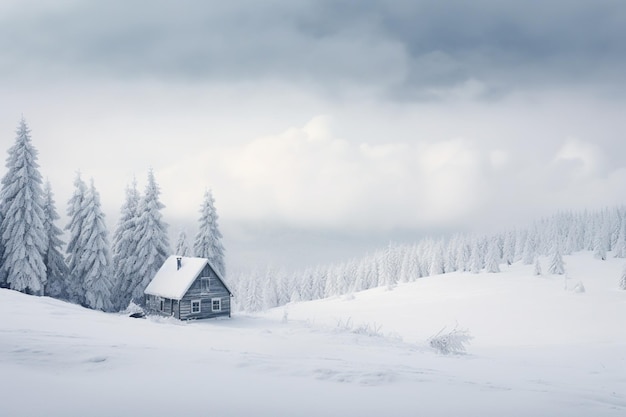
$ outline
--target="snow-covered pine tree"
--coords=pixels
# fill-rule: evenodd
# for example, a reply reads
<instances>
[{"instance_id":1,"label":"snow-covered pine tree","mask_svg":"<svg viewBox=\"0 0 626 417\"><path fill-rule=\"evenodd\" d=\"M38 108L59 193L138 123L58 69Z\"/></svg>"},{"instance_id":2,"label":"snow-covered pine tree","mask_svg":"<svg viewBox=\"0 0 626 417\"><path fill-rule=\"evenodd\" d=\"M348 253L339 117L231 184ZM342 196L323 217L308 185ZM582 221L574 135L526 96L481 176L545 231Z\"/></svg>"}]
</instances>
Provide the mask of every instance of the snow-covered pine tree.
<instances>
[{"instance_id":1,"label":"snow-covered pine tree","mask_svg":"<svg viewBox=\"0 0 626 417\"><path fill-rule=\"evenodd\" d=\"M511 265L514 261L515 255L515 231L510 231L505 233L503 244L503 256L502 261L506 263L507 265Z\"/></svg>"},{"instance_id":2,"label":"snow-covered pine tree","mask_svg":"<svg viewBox=\"0 0 626 417\"><path fill-rule=\"evenodd\" d=\"M460 237L455 234L445 247L444 264L444 269L445 273L449 273L457 271L457 261L456 257L458 252L458 247L460 243Z\"/></svg>"},{"instance_id":3,"label":"snow-covered pine tree","mask_svg":"<svg viewBox=\"0 0 626 417\"><path fill-rule=\"evenodd\" d=\"M471 256L471 249L469 240L467 236L463 236L463 237L457 247L457 253L456 257L457 265L456 270L461 271L468 271L470 268L469 264Z\"/></svg>"},{"instance_id":4,"label":"snow-covered pine tree","mask_svg":"<svg viewBox=\"0 0 626 417\"><path fill-rule=\"evenodd\" d=\"M144 290L171 253L167 231L167 225L162 219L161 209L165 207L160 201L160 189L156 182L153 171L151 169L148 174L148 180L144 196L140 202L138 211L139 215L137 222L138 249L137 253L138 257L138 264L137 284L131 289L131 297L134 302L139 305L144 305Z\"/></svg>"},{"instance_id":5,"label":"snow-covered pine tree","mask_svg":"<svg viewBox=\"0 0 626 417\"><path fill-rule=\"evenodd\" d=\"M621 276L619 284L619 288L622 290L626 290L626 265L625 265Z\"/></svg>"},{"instance_id":6,"label":"snow-covered pine tree","mask_svg":"<svg viewBox=\"0 0 626 417\"><path fill-rule=\"evenodd\" d=\"M526 238L522 258L523 263L527 265L531 265L532 264L537 253L537 247L536 243L537 235L536 226L528 232Z\"/></svg>"},{"instance_id":7,"label":"snow-covered pine tree","mask_svg":"<svg viewBox=\"0 0 626 417\"><path fill-rule=\"evenodd\" d=\"M129 305L131 298L133 289L138 283L138 246L139 236L137 232L138 208L139 210L140 195L137 189L137 184L134 178L132 184L126 187L126 192L125 201L122 206L119 220L113 236L112 250L113 272L113 292L111 297L114 309L123 310Z\"/></svg>"},{"instance_id":8,"label":"snow-covered pine tree","mask_svg":"<svg viewBox=\"0 0 626 417\"><path fill-rule=\"evenodd\" d=\"M535 261L534 271L534 275L538 276L542 275L542 271L541 266L539 259L539 257L537 257Z\"/></svg>"},{"instance_id":9,"label":"snow-covered pine tree","mask_svg":"<svg viewBox=\"0 0 626 417\"><path fill-rule=\"evenodd\" d=\"M417 257L415 253L415 248L416 247L412 246L405 249L404 254L402 260L400 271L400 282L412 282L416 280L419 276L419 268L418 261ZM362 260L359 264L359 269L363 263ZM356 274L360 276L360 273Z\"/></svg>"},{"instance_id":10,"label":"snow-covered pine tree","mask_svg":"<svg viewBox=\"0 0 626 417\"><path fill-rule=\"evenodd\" d=\"M499 273L500 271L499 265L498 246L498 241L496 235L490 239L488 246L487 251L485 258L485 268L488 273Z\"/></svg>"},{"instance_id":11,"label":"snow-covered pine tree","mask_svg":"<svg viewBox=\"0 0 626 417\"><path fill-rule=\"evenodd\" d=\"M201 215L199 221L200 225L199 230L195 237L194 246L194 252L195 256L208 259L221 275L225 276L224 248L221 242L222 235L218 226L218 216L214 204L214 200L211 190L206 190L200 211Z\"/></svg>"},{"instance_id":12,"label":"snow-covered pine tree","mask_svg":"<svg viewBox=\"0 0 626 417\"><path fill-rule=\"evenodd\" d=\"M84 292L82 282L84 275L84 270L82 270L81 258L84 246L83 235L82 231L85 218L84 202L87 190L87 188L78 171L75 178L74 183L75 190L68 203L67 214L69 218L69 223L65 228L69 233L69 239L66 251L67 255L66 262L69 272L66 290L69 301L79 304L84 304Z\"/></svg>"},{"instance_id":13,"label":"snow-covered pine tree","mask_svg":"<svg viewBox=\"0 0 626 417\"><path fill-rule=\"evenodd\" d=\"M43 295L46 282L46 268L44 260L47 244L47 238L44 228L44 221L42 179L37 161L37 151L31 143L30 132L25 120L22 118L17 129L15 143L9 150L6 166L7 171L1 182L0 197L0 204L2 223L0 227L0 244L2 248L1 267L3 279L10 288L27 294Z\"/></svg>"},{"instance_id":14,"label":"snow-covered pine tree","mask_svg":"<svg viewBox=\"0 0 626 417\"><path fill-rule=\"evenodd\" d=\"M621 223L620 229L618 235L618 236L614 250L614 257L619 258L626 258L626 219L623 219Z\"/></svg>"},{"instance_id":15,"label":"snow-covered pine tree","mask_svg":"<svg viewBox=\"0 0 626 417\"><path fill-rule=\"evenodd\" d=\"M295 278L288 274L285 270L282 269L278 271L277 270L276 275L278 282L277 288L278 288L279 301L278 305L282 305L287 303L292 300L291 298L295 291L300 294L301 289L298 287L301 287L301 279Z\"/></svg>"},{"instance_id":16,"label":"snow-covered pine tree","mask_svg":"<svg viewBox=\"0 0 626 417\"><path fill-rule=\"evenodd\" d=\"M469 266L471 273L478 273L482 270L483 266L483 262L482 260L480 243L478 238L474 238L472 242L471 251L469 262L470 266Z\"/></svg>"},{"instance_id":17,"label":"snow-covered pine tree","mask_svg":"<svg viewBox=\"0 0 626 417\"><path fill-rule=\"evenodd\" d=\"M599 225L595 235L594 242L594 258L601 260L606 260L607 252L610 248L610 235L609 228L608 219L604 218Z\"/></svg>"},{"instance_id":18,"label":"snow-covered pine tree","mask_svg":"<svg viewBox=\"0 0 626 417\"><path fill-rule=\"evenodd\" d=\"M326 282L328 278L328 268L320 265L315 267L313 275L313 281L311 285L313 294L313 299L320 299L324 297L324 293ZM374 282L376 279L375 264L371 265L371 282Z\"/></svg>"},{"instance_id":19,"label":"snow-covered pine tree","mask_svg":"<svg viewBox=\"0 0 626 417\"><path fill-rule=\"evenodd\" d=\"M4 250L3 246L2 245L2 240L0 237L0 288L7 288L8 286L6 282L6 274L3 269L2 266L2 261ZM3 220L2 207L2 203L0 200L0 231L2 226Z\"/></svg>"},{"instance_id":20,"label":"snow-covered pine tree","mask_svg":"<svg viewBox=\"0 0 626 417\"><path fill-rule=\"evenodd\" d=\"M188 243L186 231L182 228L179 232L175 250L176 254L182 256L186 257L191 256L191 251Z\"/></svg>"},{"instance_id":21,"label":"snow-covered pine tree","mask_svg":"<svg viewBox=\"0 0 626 417\"><path fill-rule=\"evenodd\" d=\"M262 299L262 309L265 310L276 307L280 305L279 284L276 272L273 268L267 267L263 281L263 286L261 295Z\"/></svg>"},{"instance_id":22,"label":"snow-covered pine tree","mask_svg":"<svg viewBox=\"0 0 626 417\"><path fill-rule=\"evenodd\" d=\"M436 275L442 274L446 271L444 270L443 247L443 240L440 240L435 243L432 246L429 272L431 276Z\"/></svg>"},{"instance_id":23,"label":"snow-covered pine tree","mask_svg":"<svg viewBox=\"0 0 626 417\"><path fill-rule=\"evenodd\" d=\"M108 234L104 220L104 214L101 209L100 198L92 179L84 200L84 210L85 216L83 224L81 241L83 242L82 252L80 260L81 266L80 270L84 273L82 280L86 307L106 311L111 311L113 306L111 301L112 283L112 263L108 238Z\"/></svg>"},{"instance_id":24,"label":"snow-covered pine tree","mask_svg":"<svg viewBox=\"0 0 626 417\"><path fill-rule=\"evenodd\" d=\"M250 274L248 278L247 287L247 298L244 302L245 306L245 310L249 312L256 312L262 310L263 306L263 301L262 294L263 290L261 286L261 281L260 272L257 270Z\"/></svg>"},{"instance_id":25,"label":"snow-covered pine tree","mask_svg":"<svg viewBox=\"0 0 626 417\"><path fill-rule=\"evenodd\" d=\"M552 251L550 264L548 272L551 274L556 274L561 275L565 273L564 264L561 253L560 247L557 241L554 243Z\"/></svg>"},{"instance_id":26,"label":"snow-covered pine tree","mask_svg":"<svg viewBox=\"0 0 626 417\"><path fill-rule=\"evenodd\" d=\"M68 278L68 269L61 251L62 246L64 243L60 237L63 233L61 229L56 226L54 222L60 219L55 207L55 203L49 180L45 185L44 190L44 204L43 208L44 214L44 228L47 238L47 244L44 258L47 274L47 281L45 287L44 294L55 298L64 299L68 298L67 292Z\"/></svg>"},{"instance_id":27,"label":"snow-covered pine tree","mask_svg":"<svg viewBox=\"0 0 626 417\"><path fill-rule=\"evenodd\" d=\"M313 272L310 268L306 268L303 272L301 276L299 292L300 300L308 301L313 299L313 287L312 289L313 278L312 276ZM295 301L292 296L290 301Z\"/></svg>"}]
</instances>

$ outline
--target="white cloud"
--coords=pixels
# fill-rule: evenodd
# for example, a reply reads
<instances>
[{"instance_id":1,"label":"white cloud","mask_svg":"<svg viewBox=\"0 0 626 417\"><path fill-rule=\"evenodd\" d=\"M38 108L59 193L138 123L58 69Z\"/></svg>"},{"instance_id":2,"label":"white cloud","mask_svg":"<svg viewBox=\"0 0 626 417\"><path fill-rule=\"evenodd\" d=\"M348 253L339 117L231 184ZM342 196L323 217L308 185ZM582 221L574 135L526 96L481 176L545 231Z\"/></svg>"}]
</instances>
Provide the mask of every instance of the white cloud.
<instances>
[{"instance_id":1,"label":"white cloud","mask_svg":"<svg viewBox=\"0 0 626 417\"><path fill-rule=\"evenodd\" d=\"M605 157L601 148L593 144L584 142L576 139L569 139L558 151L555 158L555 163L566 162L574 163L575 167L572 173L576 176L581 177L585 177L597 175L603 173L605 166Z\"/></svg>"},{"instance_id":2,"label":"white cloud","mask_svg":"<svg viewBox=\"0 0 626 417\"><path fill-rule=\"evenodd\" d=\"M494 169L499 169L504 168L508 164L510 160L510 156L509 152L502 150L493 150L489 152L489 158L491 165Z\"/></svg>"},{"instance_id":3,"label":"white cloud","mask_svg":"<svg viewBox=\"0 0 626 417\"><path fill-rule=\"evenodd\" d=\"M431 143L420 142L416 143L354 144L334 136L330 127L330 117L319 115L302 127L292 127L277 135L261 137L244 144L211 149L183 167L178 164L158 174L164 184L174 181L193 184L193 181L179 181L187 176L211 177L222 210L231 216L245 221L272 221L309 227L322 227L370 229L429 226L458 221L476 208L484 191L483 169L486 158L467 140L460 139Z\"/></svg>"}]
</instances>

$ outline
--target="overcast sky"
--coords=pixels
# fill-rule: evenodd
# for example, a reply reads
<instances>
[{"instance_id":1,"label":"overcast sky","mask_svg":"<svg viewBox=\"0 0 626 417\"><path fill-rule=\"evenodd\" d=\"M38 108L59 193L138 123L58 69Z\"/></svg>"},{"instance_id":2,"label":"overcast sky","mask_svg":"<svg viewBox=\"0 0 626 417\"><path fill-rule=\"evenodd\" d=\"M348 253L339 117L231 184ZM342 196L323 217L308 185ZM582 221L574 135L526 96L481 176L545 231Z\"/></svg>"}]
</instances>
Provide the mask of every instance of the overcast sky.
<instances>
[{"instance_id":1,"label":"overcast sky","mask_svg":"<svg viewBox=\"0 0 626 417\"><path fill-rule=\"evenodd\" d=\"M564 0L342 1L247 0L243 1L83 0L3 0L0 4L0 151L7 151L22 113L31 127L33 142L40 152L41 173L51 181L60 213L64 213L77 169L87 179L93 176L113 231L126 184L136 175L142 189L148 168L153 167L163 194L164 214L174 237L182 226L193 236L204 189L213 189L230 268L269 264L291 267L345 259L384 246L390 241L411 241L426 234L465 231L491 231L528 222L561 209L590 208L626 203L626 1Z\"/></svg>"}]
</instances>

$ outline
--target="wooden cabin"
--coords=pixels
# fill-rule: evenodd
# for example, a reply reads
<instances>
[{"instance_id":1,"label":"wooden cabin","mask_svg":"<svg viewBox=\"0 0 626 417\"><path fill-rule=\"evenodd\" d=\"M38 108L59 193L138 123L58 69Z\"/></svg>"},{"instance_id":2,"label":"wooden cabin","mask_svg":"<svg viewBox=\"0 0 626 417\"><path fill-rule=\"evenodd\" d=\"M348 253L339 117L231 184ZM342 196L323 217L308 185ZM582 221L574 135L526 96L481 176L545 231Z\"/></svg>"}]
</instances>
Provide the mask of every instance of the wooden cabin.
<instances>
[{"instance_id":1,"label":"wooden cabin","mask_svg":"<svg viewBox=\"0 0 626 417\"><path fill-rule=\"evenodd\" d=\"M144 291L146 310L148 314L157 314L175 317L182 320L204 319L225 316L230 317L232 292L228 288L219 274L207 259L192 257L170 256L162 266Z\"/></svg>"}]
</instances>

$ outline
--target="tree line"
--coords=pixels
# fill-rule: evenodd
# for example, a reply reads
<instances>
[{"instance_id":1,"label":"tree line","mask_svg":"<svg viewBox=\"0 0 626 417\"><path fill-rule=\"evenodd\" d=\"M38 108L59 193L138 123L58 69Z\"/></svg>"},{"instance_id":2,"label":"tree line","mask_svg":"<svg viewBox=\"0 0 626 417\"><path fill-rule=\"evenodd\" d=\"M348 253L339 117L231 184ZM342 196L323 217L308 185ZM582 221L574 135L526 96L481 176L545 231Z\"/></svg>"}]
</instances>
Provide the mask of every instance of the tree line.
<instances>
[{"instance_id":1,"label":"tree line","mask_svg":"<svg viewBox=\"0 0 626 417\"><path fill-rule=\"evenodd\" d=\"M293 301L305 301L337 296L348 296L352 293L377 287L385 287L392 289L399 283L412 282L422 277L450 273L456 271L498 273L502 268L517 262L534 266L534 274L540 275L544 272L559 275L568 274L562 256L581 251L592 251L598 260L606 260L608 256L626 259L626 208L622 206L593 211L561 212L533 223L529 227L513 229L496 234L459 234L446 238L425 238L411 245L391 245L370 255L329 265L314 266L293 272L272 268L260 269L230 276L230 284L236 294L235 307L241 310L252 312L283 305ZM621 277L616 280L619 288L626 290L626 266ZM544 268L538 258L543 256Z\"/></svg>"},{"instance_id":2,"label":"tree line","mask_svg":"<svg viewBox=\"0 0 626 417\"><path fill-rule=\"evenodd\" d=\"M107 311L121 311L131 303L143 304L143 291L165 260L172 252L167 231L168 225L163 219L161 210L165 207L160 200L160 190L152 170L148 172L147 183L143 195L138 191L136 180L128 186L120 217L110 243L98 192L92 178L87 184L78 172L74 180L74 191L66 206L69 222L65 228L68 234L67 246L62 240L63 232L56 224L59 219L50 183L43 183L37 160L38 152L32 143L30 130L23 117L17 129L15 143L8 151L7 170L0 184L0 287L8 288L34 295L45 295L79 304L89 308ZM212 191L206 190L200 211L199 228L193 244L193 255L209 259L213 265L223 276L225 272L224 253ZM183 256L192 256L185 232L181 230L176 247L176 253Z\"/></svg>"}]
</instances>

